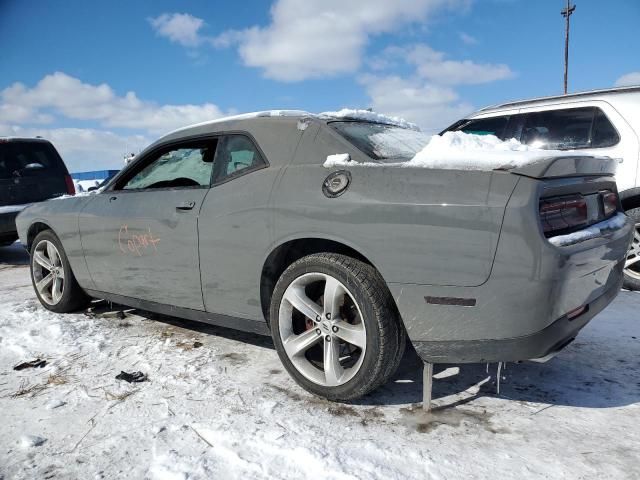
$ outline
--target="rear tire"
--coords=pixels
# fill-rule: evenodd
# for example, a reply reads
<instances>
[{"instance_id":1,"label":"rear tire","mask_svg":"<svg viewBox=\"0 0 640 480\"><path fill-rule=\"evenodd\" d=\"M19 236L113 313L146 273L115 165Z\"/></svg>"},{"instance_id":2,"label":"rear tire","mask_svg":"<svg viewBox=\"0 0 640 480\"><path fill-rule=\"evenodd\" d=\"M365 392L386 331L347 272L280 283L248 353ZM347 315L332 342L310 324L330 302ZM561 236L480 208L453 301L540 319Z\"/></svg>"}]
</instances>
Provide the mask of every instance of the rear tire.
<instances>
[{"instance_id":1,"label":"rear tire","mask_svg":"<svg viewBox=\"0 0 640 480\"><path fill-rule=\"evenodd\" d=\"M627 265L624 271L624 278L623 287L629 290L640 291L640 207L628 210L625 213L634 221L635 225L634 237L627 255ZM630 261L634 263L629 264Z\"/></svg>"},{"instance_id":2,"label":"rear tire","mask_svg":"<svg viewBox=\"0 0 640 480\"><path fill-rule=\"evenodd\" d=\"M346 401L355 399L371 392L388 381L398 368L406 346L406 335L393 299L379 272L369 264L340 254L319 253L304 257L290 265L283 273L276 284L272 298L270 312L271 331L278 354L285 368L301 387L314 394L331 400Z\"/></svg>"},{"instance_id":3,"label":"rear tire","mask_svg":"<svg viewBox=\"0 0 640 480\"><path fill-rule=\"evenodd\" d=\"M74 276L60 240L51 230L44 230L37 235L32 243L30 253L31 257L30 264L31 277L35 292L42 306L51 311L58 313L70 313L87 306L90 300L78 284Z\"/></svg>"}]
</instances>

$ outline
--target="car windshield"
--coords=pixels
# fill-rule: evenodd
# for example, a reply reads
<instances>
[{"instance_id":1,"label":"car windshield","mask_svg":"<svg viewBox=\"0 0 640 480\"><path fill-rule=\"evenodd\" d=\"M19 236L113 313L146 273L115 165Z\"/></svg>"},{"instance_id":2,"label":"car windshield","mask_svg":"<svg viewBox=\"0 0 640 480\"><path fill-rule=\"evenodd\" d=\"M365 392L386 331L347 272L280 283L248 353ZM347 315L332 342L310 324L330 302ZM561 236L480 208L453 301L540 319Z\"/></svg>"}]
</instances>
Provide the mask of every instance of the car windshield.
<instances>
[{"instance_id":1,"label":"car windshield","mask_svg":"<svg viewBox=\"0 0 640 480\"><path fill-rule=\"evenodd\" d=\"M368 156L384 163L389 163L407 161L413 158L430 140L430 136L418 131L390 125L369 122L353 121L341 121L337 122L330 122L329 125Z\"/></svg>"}]
</instances>

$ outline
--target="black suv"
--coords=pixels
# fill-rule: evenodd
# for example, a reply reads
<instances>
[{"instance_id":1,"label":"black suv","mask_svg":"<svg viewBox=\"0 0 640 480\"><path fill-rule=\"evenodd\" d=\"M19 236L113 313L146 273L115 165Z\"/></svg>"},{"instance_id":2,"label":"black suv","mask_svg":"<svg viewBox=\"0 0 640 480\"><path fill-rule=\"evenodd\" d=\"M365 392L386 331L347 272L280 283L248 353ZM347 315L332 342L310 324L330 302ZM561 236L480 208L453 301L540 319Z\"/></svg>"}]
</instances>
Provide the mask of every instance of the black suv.
<instances>
[{"instance_id":1,"label":"black suv","mask_svg":"<svg viewBox=\"0 0 640 480\"><path fill-rule=\"evenodd\" d=\"M52 144L47 140L36 138L0 138L0 246L11 245L18 237L16 231L15 218L19 212L30 204L66 194L75 194L74 184L62 159Z\"/></svg>"}]
</instances>

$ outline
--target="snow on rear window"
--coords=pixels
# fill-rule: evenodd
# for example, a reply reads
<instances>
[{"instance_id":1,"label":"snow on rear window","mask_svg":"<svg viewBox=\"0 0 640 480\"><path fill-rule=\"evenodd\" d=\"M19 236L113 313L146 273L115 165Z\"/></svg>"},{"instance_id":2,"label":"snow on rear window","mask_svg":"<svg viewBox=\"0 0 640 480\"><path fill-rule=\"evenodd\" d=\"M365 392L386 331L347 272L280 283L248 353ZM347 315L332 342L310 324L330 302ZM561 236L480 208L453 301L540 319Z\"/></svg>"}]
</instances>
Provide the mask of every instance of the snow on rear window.
<instances>
[{"instance_id":1,"label":"snow on rear window","mask_svg":"<svg viewBox=\"0 0 640 480\"><path fill-rule=\"evenodd\" d=\"M374 159L387 163L411 160L429 141L429 136L417 131L383 124L358 121L337 121L328 123L334 129L368 156Z\"/></svg>"},{"instance_id":2,"label":"snow on rear window","mask_svg":"<svg viewBox=\"0 0 640 480\"><path fill-rule=\"evenodd\" d=\"M382 124L392 125L411 130L420 131L420 128L415 124L407 121L400 117L390 116L367 110L355 109L345 109L347 108L338 111L318 113L318 117L323 118L329 118L342 119L357 120L369 122L384 123Z\"/></svg>"},{"instance_id":3,"label":"snow on rear window","mask_svg":"<svg viewBox=\"0 0 640 480\"><path fill-rule=\"evenodd\" d=\"M544 150L525 145L514 139L503 141L492 135L477 135L469 134L459 131L450 132L439 135L435 135L427 139L424 146L410 158L385 164L401 167L465 170L478 170L485 171L504 168L517 168L535 162L544 157L574 155L569 151L562 151ZM358 165L355 161L344 161L340 164L333 160L323 164L328 168L333 166ZM382 164L371 162L358 164L364 166L373 166Z\"/></svg>"}]
</instances>

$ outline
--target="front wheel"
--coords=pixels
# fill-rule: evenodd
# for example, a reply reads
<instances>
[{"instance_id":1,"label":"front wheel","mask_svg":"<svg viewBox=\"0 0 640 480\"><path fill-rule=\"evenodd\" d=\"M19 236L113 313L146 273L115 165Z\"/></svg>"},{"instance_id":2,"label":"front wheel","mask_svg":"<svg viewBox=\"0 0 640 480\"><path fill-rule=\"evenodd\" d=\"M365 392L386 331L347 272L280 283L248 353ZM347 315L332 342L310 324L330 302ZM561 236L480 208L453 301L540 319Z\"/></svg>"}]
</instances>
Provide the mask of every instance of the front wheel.
<instances>
[{"instance_id":1,"label":"front wheel","mask_svg":"<svg viewBox=\"0 0 640 480\"><path fill-rule=\"evenodd\" d=\"M320 253L304 257L288 267L277 282L271 302L270 319L272 333L277 352L286 369L299 384L311 393L333 400L351 400L367 394L386 382L396 371L405 349L406 336L393 300L383 279L373 267L361 261L339 254Z\"/></svg>"},{"instance_id":2,"label":"front wheel","mask_svg":"<svg viewBox=\"0 0 640 480\"><path fill-rule=\"evenodd\" d=\"M89 299L78 284L71 270L67 257L57 236L51 230L46 230L39 233L33 241L30 253L31 257L30 267L32 282L37 296L41 304L47 309L59 313L66 313L75 311L87 305Z\"/></svg>"},{"instance_id":3,"label":"front wheel","mask_svg":"<svg viewBox=\"0 0 640 480\"><path fill-rule=\"evenodd\" d=\"M624 271L624 280L623 287L631 290L640 291L640 207L638 208L631 209L625 212L634 222L635 224L634 236L627 255Z\"/></svg>"}]
</instances>

